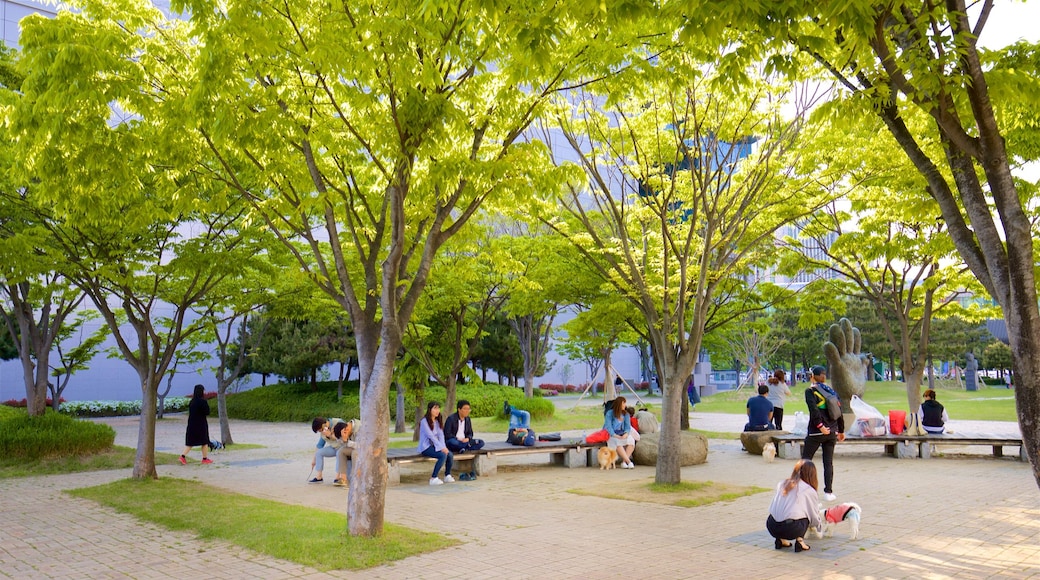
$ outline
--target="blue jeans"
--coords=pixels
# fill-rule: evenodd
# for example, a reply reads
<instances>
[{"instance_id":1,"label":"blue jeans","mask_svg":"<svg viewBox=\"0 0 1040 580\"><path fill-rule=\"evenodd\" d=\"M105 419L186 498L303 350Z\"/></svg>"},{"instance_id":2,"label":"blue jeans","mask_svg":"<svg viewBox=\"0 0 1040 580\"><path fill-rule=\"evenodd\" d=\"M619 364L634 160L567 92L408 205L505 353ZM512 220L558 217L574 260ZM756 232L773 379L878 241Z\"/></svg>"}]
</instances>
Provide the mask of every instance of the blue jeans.
<instances>
[{"instance_id":1,"label":"blue jeans","mask_svg":"<svg viewBox=\"0 0 1040 580\"><path fill-rule=\"evenodd\" d=\"M453 463L453 455L450 451L446 453L445 452L436 450L434 446L432 444L420 453L424 456L436 459L437 461L432 473L432 477L437 477L442 466L445 466L445 476L450 475Z\"/></svg>"},{"instance_id":2,"label":"blue jeans","mask_svg":"<svg viewBox=\"0 0 1040 580\"><path fill-rule=\"evenodd\" d=\"M460 453L473 450L473 451L481 449L485 443L483 440L472 438L467 442L465 443L460 442L457 438L446 438L446 444L449 450L454 453Z\"/></svg>"},{"instance_id":3,"label":"blue jeans","mask_svg":"<svg viewBox=\"0 0 1040 580\"><path fill-rule=\"evenodd\" d=\"M315 468L318 473L323 472L324 462L325 458L337 456L337 450L329 445L326 445L315 450ZM339 469L339 461L337 457L337 472Z\"/></svg>"},{"instance_id":4,"label":"blue jeans","mask_svg":"<svg viewBox=\"0 0 1040 580\"><path fill-rule=\"evenodd\" d=\"M518 409L514 407L511 411L509 426L512 429L521 428L530 429L530 413L527 411Z\"/></svg>"}]
</instances>

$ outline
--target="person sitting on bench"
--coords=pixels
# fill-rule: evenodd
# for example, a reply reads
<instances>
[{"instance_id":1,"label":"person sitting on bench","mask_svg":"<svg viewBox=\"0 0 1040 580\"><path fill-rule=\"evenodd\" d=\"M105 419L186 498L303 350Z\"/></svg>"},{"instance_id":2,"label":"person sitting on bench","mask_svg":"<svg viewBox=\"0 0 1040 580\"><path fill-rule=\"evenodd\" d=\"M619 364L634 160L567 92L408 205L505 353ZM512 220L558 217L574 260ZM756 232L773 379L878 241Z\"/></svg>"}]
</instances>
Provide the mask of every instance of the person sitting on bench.
<instances>
[{"instance_id":1,"label":"person sitting on bench","mask_svg":"<svg viewBox=\"0 0 1040 580\"><path fill-rule=\"evenodd\" d=\"M454 453L479 450L485 445L484 440L475 439L470 417L471 406L468 400L458 400L457 405L457 412L449 416L445 422L444 429L447 447Z\"/></svg>"},{"instance_id":2,"label":"person sitting on bench","mask_svg":"<svg viewBox=\"0 0 1040 580\"><path fill-rule=\"evenodd\" d=\"M919 422L922 428L929 434L940 434L944 432L945 428L945 423L950 421L944 406L936 401L936 394L934 390L928 389L923 394L925 399L918 411Z\"/></svg>"},{"instance_id":3,"label":"person sitting on bench","mask_svg":"<svg viewBox=\"0 0 1040 580\"><path fill-rule=\"evenodd\" d=\"M758 396L749 398L746 405L748 418L748 423L744 426L744 431L764 431L772 429L773 404L768 400L769 387L764 384L758 386Z\"/></svg>"}]
</instances>

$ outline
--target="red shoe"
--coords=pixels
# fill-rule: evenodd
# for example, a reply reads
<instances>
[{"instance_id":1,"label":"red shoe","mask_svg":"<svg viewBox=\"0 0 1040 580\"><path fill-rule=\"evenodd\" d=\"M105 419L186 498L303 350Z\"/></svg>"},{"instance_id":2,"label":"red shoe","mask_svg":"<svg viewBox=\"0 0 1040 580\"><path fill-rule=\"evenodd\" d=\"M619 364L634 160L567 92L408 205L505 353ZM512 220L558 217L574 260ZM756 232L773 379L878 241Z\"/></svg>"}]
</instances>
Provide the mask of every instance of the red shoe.
<instances>
[{"instance_id":1,"label":"red shoe","mask_svg":"<svg viewBox=\"0 0 1040 580\"><path fill-rule=\"evenodd\" d=\"M184 455L181 455L179 458L179 462L183 465L187 465L187 463L186 459Z\"/></svg>"},{"instance_id":2,"label":"red shoe","mask_svg":"<svg viewBox=\"0 0 1040 580\"><path fill-rule=\"evenodd\" d=\"M211 464L214 462L208 458L204 458L201 462L203 464Z\"/></svg>"}]
</instances>

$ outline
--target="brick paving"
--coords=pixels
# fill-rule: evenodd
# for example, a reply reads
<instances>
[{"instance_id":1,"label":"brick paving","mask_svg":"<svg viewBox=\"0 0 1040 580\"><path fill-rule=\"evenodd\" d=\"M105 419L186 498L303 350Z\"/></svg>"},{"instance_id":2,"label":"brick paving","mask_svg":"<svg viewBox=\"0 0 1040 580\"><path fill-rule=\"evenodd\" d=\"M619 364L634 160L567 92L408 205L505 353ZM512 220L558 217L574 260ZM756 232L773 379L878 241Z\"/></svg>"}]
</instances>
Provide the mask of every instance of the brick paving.
<instances>
[{"instance_id":1,"label":"brick paving","mask_svg":"<svg viewBox=\"0 0 1040 580\"><path fill-rule=\"evenodd\" d=\"M94 485L129 476L129 470L0 480L0 578L431 578L930 578L1040 578L1040 496L1029 466L1011 457L993 459L986 448L941 448L944 456L927 460L898 460L881 456L880 449L838 448L834 489L840 500L857 501L865 511L859 540L849 541L847 529L839 528L832 539L810 539L811 552L775 551L763 525L772 492L692 509L573 495L566 491L590 481L652 479L653 467L630 470L567 469L542 465L538 456L511 457L495 476L430 488L424 464L407 470L404 484L389 489L386 500L386 522L445 533L461 541L459 546L362 571L320 571L261 555L227 543L199 540L193 534L166 530L62 493L67 489ZM189 464L159 467L160 476L186 477L250 495L321 508L345 515L347 492L331 485L333 465L326 466L324 486L305 484L314 437L307 425L232 421L232 432L237 442L263 444L263 449L214 452L214 465ZM683 478L771 488L790 473L792 460L769 463L741 451L739 441L711 440L708 463L683 469ZM180 453L185 417L174 415L158 423L157 450ZM738 431L744 423L740 416L693 413L693 426L714 431ZM103 419L117 430L117 444L136 446L137 418ZM957 421L959 430L1018 433L1015 424Z\"/></svg>"}]
</instances>

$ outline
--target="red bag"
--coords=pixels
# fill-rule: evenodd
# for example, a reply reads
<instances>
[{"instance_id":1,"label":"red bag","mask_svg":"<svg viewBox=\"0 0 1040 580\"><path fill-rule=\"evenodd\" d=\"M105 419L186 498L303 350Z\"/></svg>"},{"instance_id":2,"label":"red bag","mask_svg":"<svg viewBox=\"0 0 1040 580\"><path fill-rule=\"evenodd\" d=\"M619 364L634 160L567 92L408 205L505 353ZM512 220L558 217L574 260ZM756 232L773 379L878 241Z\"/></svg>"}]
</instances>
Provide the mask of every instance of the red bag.
<instances>
[{"instance_id":1,"label":"red bag","mask_svg":"<svg viewBox=\"0 0 1040 580\"><path fill-rule=\"evenodd\" d=\"M609 440L610 435L606 429L602 429L586 436L585 439L585 443L588 444L603 443Z\"/></svg>"}]
</instances>

